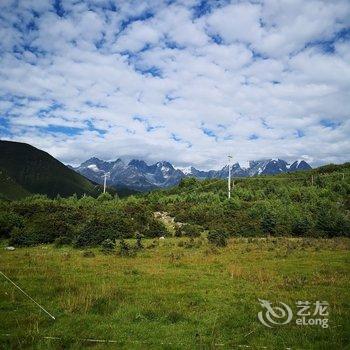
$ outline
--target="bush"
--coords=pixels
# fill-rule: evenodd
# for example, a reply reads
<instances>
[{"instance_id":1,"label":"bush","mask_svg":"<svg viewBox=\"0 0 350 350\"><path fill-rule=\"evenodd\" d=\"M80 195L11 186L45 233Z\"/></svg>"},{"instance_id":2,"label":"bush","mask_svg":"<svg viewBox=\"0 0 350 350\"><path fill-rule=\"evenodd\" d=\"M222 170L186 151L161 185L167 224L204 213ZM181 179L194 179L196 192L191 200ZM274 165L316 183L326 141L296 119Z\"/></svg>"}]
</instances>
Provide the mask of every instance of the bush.
<instances>
[{"instance_id":1,"label":"bush","mask_svg":"<svg viewBox=\"0 0 350 350\"><path fill-rule=\"evenodd\" d=\"M76 248L80 248L92 246L96 245L96 244L92 237L85 231L82 232L82 233L77 236L77 237L73 242L74 247Z\"/></svg>"},{"instance_id":2,"label":"bush","mask_svg":"<svg viewBox=\"0 0 350 350\"><path fill-rule=\"evenodd\" d=\"M175 237L181 237L183 235L182 226L181 224L176 224L175 231Z\"/></svg>"},{"instance_id":3,"label":"bush","mask_svg":"<svg viewBox=\"0 0 350 350\"><path fill-rule=\"evenodd\" d=\"M135 248L136 250L140 250L144 248L142 242L142 240L141 242L143 236L139 233L137 231L136 236L136 243Z\"/></svg>"},{"instance_id":4,"label":"bush","mask_svg":"<svg viewBox=\"0 0 350 350\"><path fill-rule=\"evenodd\" d=\"M101 194L100 194L97 199L102 202L104 201L108 201L113 199L113 197L110 193L106 192Z\"/></svg>"},{"instance_id":5,"label":"bush","mask_svg":"<svg viewBox=\"0 0 350 350\"><path fill-rule=\"evenodd\" d=\"M226 199L225 203L224 204L225 208L224 206L225 214L227 215L231 215L233 214L241 208L241 203L239 199L235 197L231 197L230 199ZM251 200L251 198L247 199L250 200ZM243 199L247 200L246 198Z\"/></svg>"},{"instance_id":6,"label":"bush","mask_svg":"<svg viewBox=\"0 0 350 350\"><path fill-rule=\"evenodd\" d=\"M310 220L306 217L299 217L295 219L294 220L292 224L292 234L298 236L302 236L307 234L311 228L311 224Z\"/></svg>"},{"instance_id":7,"label":"bush","mask_svg":"<svg viewBox=\"0 0 350 350\"><path fill-rule=\"evenodd\" d=\"M266 213L263 217L261 221L261 227L263 232L269 234L276 234L276 231L277 221L275 217L272 213Z\"/></svg>"},{"instance_id":8,"label":"bush","mask_svg":"<svg viewBox=\"0 0 350 350\"><path fill-rule=\"evenodd\" d=\"M10 237L9 244L15 246L31 246L37 244L38 242L34 240L32 235L28 235L24 230L17 227L14 227L10 235Z\"/></svg>"},{"instance_id":9,"label":"bush","mask_svg":"<svg viewBox=\"0 0 350 350\"><path fill-rule=\"evenodd\" d=\"M24 222L23 218L19 215L15 213L11 212L1 212L0 215L0 238L9 238L12 230L16 227L19 228L23 227Z\"/></svg>"},{"instance_id":10,"label":"bush","mask_svg":"<svg viewBox=\"0 0 350 350\"><path fill-rule=\"evenodd\" d=\"M152 238L160 237L162 236L166 236L168 233L168 231L164 223L156 219L152 218L149 223L147 228L145 231L145 236Z\"/></svg>"},{"instance_id":11,"label":"bush","mask_svg":"<svg viewBox=\"0 0 350 350\"><path fill-rule=\"evenodd\" d=\"M203 227L199 225L193 224L184 224L182 225L177 227L175 232L175 236L179 237L184 236L193 237L191 238L199 237L203 231Z\"/></svg>"},{"instance_id":12,"label":"bush","mask_svg":"<svg viewBox=\"0 0 350 350\"><path fill-rule=\"evenodd\" d=\"M218 247L225 247L227 244L227 236L224 232L216 230L210 230L208 234L208 239L209 243Z\"/></svg>"},{"instance_id":13,"label":"bush","mask_svg":"<svg viewBox=\"0 0 350 350\"><path fill-rule=\"evenodd\" d=\"M101 251L105 254L110 254L114 252L115 250L115 242L109 239L105 239L101 244Z\"/></svg>"},{"instance_id":14,"label":"bush","mask_svg":"<svg viewBox=\"0 0 350 350\"><path fill-rule=\"evenodd\" d=\"M179 187L182 188L190 188L194 187L197 183L197 179L193 177L187 177L189 178L184 178L180 180Z\"/></svg>"},{"instance_id":15,"label":"bush","mask_svg":"<svg viewBox=\"0 0 350 350\"><path fill-rule=\"evenodd\" d=\"M131 248L127 242L126 243L124 239L121 239L119 243L119 255L125 256L129 256L133 255L132 249Z\"/></svg>"},{"instance_id":16,"label":"bush","mask_svg":"<svg viewBox=\"0 0 350 350\"><path fill-rule=\"evenodd\" d=\"M53 243L55 239L62 236L67 237L73 237L74 232L72 228L64 219L60 214L56 213L48 214L39 212L35 214L29 219L26 220L24 227L11 234L11 241L18 245L33 245L43 243Z\"/></svg>"},{"instance_id":17,"label":"bush","mask_svg":"<svg viewBox=\"0 0 350 350\"><path fill-rule=\"evenodd\" d=\"M330 237L345 235L349 236L350 232L350 221L345 215L340 212L335 208L331 206L324 205L320 207L319 206L317 216L316 227L323 233Z\"/></svg>"},{"instance_id":18,"label":"bush","mask_svg":"<svg viewBox=\"0 0 350 350\"><path fill-rule=\"evenodd\" d=\"M58 247L65 245L68 245L72 243L72 238L70 237L65 236L61 236L57 238L56 238L54 242L55 246Z\"/></svg>"},{"instance_id":19,"label":"bush","mask_svg":"<svg viewBox=\"0 0 350 350\"><path fill-rule=\"evenodd\" d=\"M131 233L133 228L131 220L126 218L123 216L119 216L111 214L107 213L103 215L96 215L92 218L81 228L80 233L77 238L75 242L75 247L83 247L100 245L104 240L108 239L113 240L118 239L122 237L131 237Z\"/></svg>"}]
</instances>

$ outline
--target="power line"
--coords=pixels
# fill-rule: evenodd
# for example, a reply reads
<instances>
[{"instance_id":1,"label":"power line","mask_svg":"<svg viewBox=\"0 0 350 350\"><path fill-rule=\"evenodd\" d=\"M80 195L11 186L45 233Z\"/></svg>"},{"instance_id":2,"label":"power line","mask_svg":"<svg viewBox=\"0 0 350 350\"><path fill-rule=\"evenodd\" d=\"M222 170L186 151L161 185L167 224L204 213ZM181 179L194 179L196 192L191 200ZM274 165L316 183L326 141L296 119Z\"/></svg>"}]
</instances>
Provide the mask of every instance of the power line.
<instances>
[{"instance_id":1,"label":"power line","mask_svg":"<svg viewBox=\"0 0 350 350\"><path fill-rule=\"evenodd\" d=\"M1 271L0 270L0 274L4 276L5 278L6 279L18 289L33 302L40 308L48 315L53 319L55 320L55 317L44 308L38 303L22 289L8 277Z\"/></svg>"}]
</instances>

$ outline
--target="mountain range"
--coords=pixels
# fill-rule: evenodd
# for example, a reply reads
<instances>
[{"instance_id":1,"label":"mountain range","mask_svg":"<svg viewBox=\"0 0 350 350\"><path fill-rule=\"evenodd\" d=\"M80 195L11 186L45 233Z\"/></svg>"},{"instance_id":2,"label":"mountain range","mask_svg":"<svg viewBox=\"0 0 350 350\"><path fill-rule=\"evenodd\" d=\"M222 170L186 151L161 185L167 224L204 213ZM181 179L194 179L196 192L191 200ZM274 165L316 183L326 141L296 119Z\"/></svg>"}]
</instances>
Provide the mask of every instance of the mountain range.
<instances>
[{"instance_id":1,"label":"mountain range","mask_svg":"<svg viewBox=\"0 0 350 350\"><path fill-rule=\"evenodd\" d=\"M116 188L128 188L137 191L147 191L159 188L164 188L174 186L180 182L182 178L192 176L200 179L217 178L228 178L228 166L223 167L221 170L211 170L207 171L199 170L194 167L180 168L175 168L171 163L164 161L149 165L144 161L134 159L127 163L119 159L112 161L106 161L93 157L79 165L81 166L71 168L94 182L102 184L104 173L108 174L107 184ZM247 168L241 167L239 163L236 163L231 166L231 173L233 177L248 177L260 175L270 175L311 169L311 166L303 160L294 162L290 164L283 160L279 159L267 159L269 160L251 161Z\"/></svg>"},{"instance_id":2,"label":"mountain range","mask_svg":"<svg viewBox=\"0 0 350 350\"><path fill-rule=\"evenodd\" d=\"M107 181L108 191L113 194L117 192L119 196L148 191L159 188L164 188L177 185L184 177L195 177L199 179L218 178L228 178L228 165L219 170L211 170L207 171L199 170L194 167L180 168L175 168L170 162L164 161L149 165L144 161L135 159L128 162L118 159L114 161L105 161L94 157L84 162L78 167L67 166L62 163L47 153L28 144L9 141L0 141L0 198L11 200L27 197L32 194L45 194L51 197L55 197L59 194L63 197L69 196L75 193L80 196L84 194L97 196L102 192L103 174L109 174ZM248 167L242 167L237 163L231 166L232 177L243 177L276 174L311 169L310 165L303 161L297 161L290 164L280 159L272 159L250 162Z\"/></svg>"},{"instance_id":3,"label":"mountain range","mask_svg":"<svg viewBox=\"0 0 350 350\"><path fill-rule=\"evenodd\" d=\"M119 159L110 162L101 160L94 157L84 162L79 166L73 169L91 180L98 183L103 183L103 175L108 172L107 184L116 188L127 188L138 191L149 191L158 188L170 187L178 184L182 178L186 176L182 171L173 167L173 165L165 161L150 165L141 160L133 160L128 163L126 163Z\"/></svg>"}]
</instances>

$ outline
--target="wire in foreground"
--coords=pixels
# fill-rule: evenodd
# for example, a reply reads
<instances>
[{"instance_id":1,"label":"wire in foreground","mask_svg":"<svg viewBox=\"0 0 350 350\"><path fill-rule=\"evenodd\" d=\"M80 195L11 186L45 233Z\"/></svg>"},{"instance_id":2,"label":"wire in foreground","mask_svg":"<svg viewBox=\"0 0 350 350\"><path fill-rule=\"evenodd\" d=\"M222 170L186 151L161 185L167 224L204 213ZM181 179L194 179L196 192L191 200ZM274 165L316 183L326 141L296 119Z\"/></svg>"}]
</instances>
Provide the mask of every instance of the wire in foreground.
<instances>
[{"instance_id":1,"label":"wire in foreground","mask_svg":"<svg viewBox=\"0 0 350 350\"><path fill-rule=\"evenodd\" d=\"M48 315L53 319L55 320L55 317L44 308L38 303L22 289L8 277L1 271L0 270L0 274L4 276L5 278L6 279L18 289L27 297L39 307Z\"/></svg>"}]
</instances>

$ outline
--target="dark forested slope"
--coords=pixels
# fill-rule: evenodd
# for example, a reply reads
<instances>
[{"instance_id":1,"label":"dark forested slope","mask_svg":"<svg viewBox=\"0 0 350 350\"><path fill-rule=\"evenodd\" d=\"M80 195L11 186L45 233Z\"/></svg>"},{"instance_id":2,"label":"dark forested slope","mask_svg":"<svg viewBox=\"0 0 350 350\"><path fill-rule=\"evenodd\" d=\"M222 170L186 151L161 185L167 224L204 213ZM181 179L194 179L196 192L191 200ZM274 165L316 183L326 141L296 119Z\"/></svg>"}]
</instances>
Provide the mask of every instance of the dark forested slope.
<instances>
[{"instance_id":1,"label":"dark forested slope","mask_svg":"<svg viewBox=\"0 0 350 350\"><path fill-rule=\"evenodd\" d=\"M26 193L41 194L45 194L51 197L56 197L58 194L64 197L74 194L81 195L85 193L91 195L96 195L101 191L101 187L95 184L69 168L47 153L32 146L24 143L5 141L0 141L0 169L4 174L1 179L1 184L0 191L5 198L14 199L23 197Z\"/></svg>"}]
</instances>

